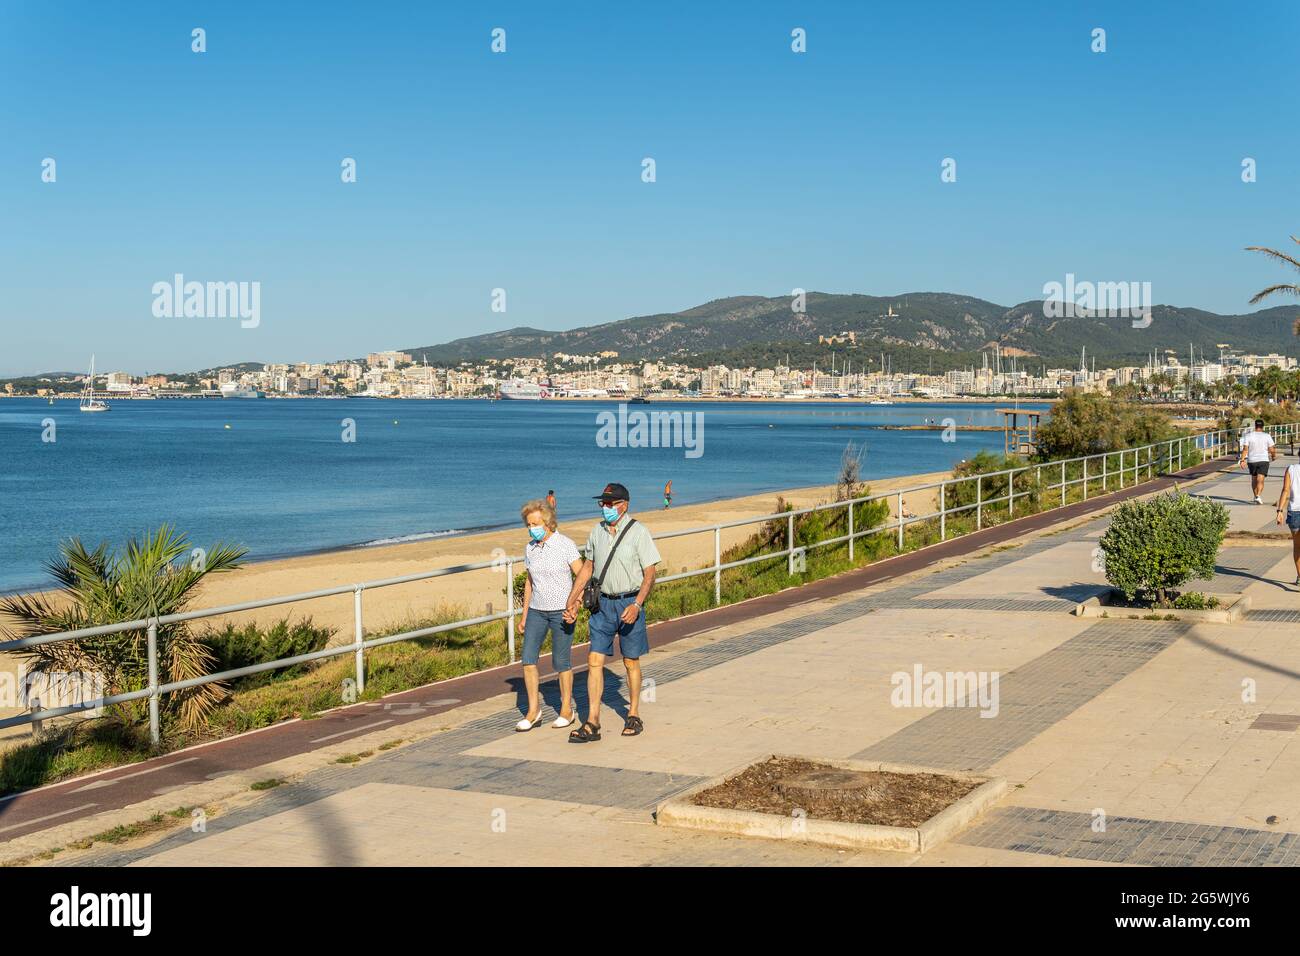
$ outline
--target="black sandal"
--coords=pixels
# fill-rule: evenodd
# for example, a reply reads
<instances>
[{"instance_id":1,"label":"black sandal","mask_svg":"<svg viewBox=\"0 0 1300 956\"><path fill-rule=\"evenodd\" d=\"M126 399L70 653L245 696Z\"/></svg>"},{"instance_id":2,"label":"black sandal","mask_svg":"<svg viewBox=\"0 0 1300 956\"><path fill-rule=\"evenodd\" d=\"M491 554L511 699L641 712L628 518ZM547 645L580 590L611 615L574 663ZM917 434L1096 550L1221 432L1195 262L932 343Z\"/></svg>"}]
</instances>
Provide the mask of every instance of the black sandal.
<instances>
[{"instance_id":1,"label":"black sandal","mask_svg":"<svg viewBox=\"0 0 1300 956\"><path fill-rule=\"evenodd\" d=\"M621 736L627 737L639 735L644 729L644 725L641 719L635 715L631 715L626 718L624 728Z\"/></svg>"},{"instance_id":2,"label":"black sandal","mask_svg":"<svg viewBox=\"0 0 1300 956\"><path fill-rule=\"evenodd\" d=\"M599 741L601 737L599 724L594 724L589 721L582 722L581 727L572 731L569 736L569 742L574 743L583 743L595 741Z\"/></svg>"}]
</instances>

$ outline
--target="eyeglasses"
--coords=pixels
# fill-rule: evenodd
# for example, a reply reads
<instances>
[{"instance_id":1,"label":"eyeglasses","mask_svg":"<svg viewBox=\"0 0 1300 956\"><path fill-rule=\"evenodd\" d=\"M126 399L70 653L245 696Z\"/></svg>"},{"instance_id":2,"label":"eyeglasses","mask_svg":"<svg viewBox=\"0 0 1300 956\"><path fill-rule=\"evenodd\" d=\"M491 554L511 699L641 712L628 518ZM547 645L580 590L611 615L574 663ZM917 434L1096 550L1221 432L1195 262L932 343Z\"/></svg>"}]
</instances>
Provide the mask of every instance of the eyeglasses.
<instances>
[{"instance_id":1,"label":"eyeglasses","mask_svg":"<svg viewBox=\"0 0 1300 956\"><path fill-rule=\"evenodd\" d=\"M599 502L600 506L605 507L611 507L623 500L621 499L614 500L603 500Z\"/></svg>"}]
</instances>

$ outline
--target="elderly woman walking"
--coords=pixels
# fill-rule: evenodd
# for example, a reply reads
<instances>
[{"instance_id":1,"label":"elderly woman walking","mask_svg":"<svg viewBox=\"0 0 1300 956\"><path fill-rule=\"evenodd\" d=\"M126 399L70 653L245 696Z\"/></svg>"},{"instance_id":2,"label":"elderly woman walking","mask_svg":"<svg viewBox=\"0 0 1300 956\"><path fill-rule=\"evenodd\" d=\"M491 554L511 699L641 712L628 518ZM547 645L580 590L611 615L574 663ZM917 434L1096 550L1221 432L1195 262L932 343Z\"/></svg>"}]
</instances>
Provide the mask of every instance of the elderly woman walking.
<instances>
[{"instance_id":1,"label":"elderly woman walking","mask_svg":"<svg viewBox=\"0 0 1300 956\"><path fill-rule=\"evenodd\" d=\"M521 508L521 517L528 530L529 540L525 552L526 576L523 601L524 612L517 626L524 639L523 670L528 700L528 714L515 725L518 732L530 731L540 722L539 677L538 665L541 647L549 630L552 641L552 665L560 676L561 704L558 717L551 725L555 728L568 727L575 719L572 693L573 683L570 655L575 623L565 620L565 611L575 573L582 567L582 560L574 541L557 531L556 510L545 500L531 500Z\"/></svg>"}]
</instances>

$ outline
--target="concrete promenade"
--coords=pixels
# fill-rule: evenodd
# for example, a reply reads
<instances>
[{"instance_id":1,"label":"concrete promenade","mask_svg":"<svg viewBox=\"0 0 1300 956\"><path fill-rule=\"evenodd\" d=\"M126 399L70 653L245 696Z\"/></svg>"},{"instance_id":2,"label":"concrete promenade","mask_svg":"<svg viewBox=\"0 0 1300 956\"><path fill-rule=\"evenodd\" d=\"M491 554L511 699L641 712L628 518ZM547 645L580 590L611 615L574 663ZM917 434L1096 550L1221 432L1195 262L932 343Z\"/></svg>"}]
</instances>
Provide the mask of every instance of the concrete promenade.
<instances>
[{"instance_id":1,"label":"concrete promenade","mask_svg":"<svg viewBox=\"0 0 1300 956\"><path fill-rule=\"evenodd\" d=\"M547 725L518 735L518 696L510 693L388 728L376 704L374 730L246 772L240 780L283 779L278 788L229 796L229 777L194 783L116 812L116 823L142 819L150 807L212 806L204 833L180 826L157 839L60 853L55 862L103 865L495 865L783 865L1293 865L1300 861L1300 598L1287 541L1229 541L1220 553L1216 578L1188 588L1251 597L1245 618L1232 624L1072 616L1073 604L1105 588L1093 551L1108 519L1102 516L1064 524L888 582L732 623L654 651L642 662L653 687L643 708L645 735L621 739L621 665L607 676L603 741L578 746ZM919 857L880 852L854 852L659 828L650 816L656 802L703 779L774 751L830 758L862 757L992 773L1008 778L1010 795L969 830ZM978 708L895 707L891 674L925 670L1000 674L997 714L982 717ZM1272 503L1250 504L1245 474L1236 471L1197 482L1193 490L1228 505L1234 531L1274 531ZM1283 460L1265 490L1276 501ZM549 705L557 702L555 680L543 685ZM357 763L333 763L340 755L366 753Z\"/></svg>"}]
</instances>

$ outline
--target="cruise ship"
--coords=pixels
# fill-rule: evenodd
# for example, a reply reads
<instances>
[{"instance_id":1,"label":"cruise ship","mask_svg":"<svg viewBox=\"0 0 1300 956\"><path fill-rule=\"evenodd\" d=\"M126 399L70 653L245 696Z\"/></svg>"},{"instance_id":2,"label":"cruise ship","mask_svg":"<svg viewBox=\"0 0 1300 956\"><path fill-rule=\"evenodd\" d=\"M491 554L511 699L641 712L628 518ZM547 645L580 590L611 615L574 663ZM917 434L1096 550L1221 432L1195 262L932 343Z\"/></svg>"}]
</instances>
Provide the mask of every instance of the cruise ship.
<instances>
[{"instance_id":1,"label":"cruise ship","mask_svg":"<svg viewBox=\"0 0 1300 956\"><path fill-rule=\"evenodd\" d=\"M545 387L534 382L518 380L512 380L500 383L499 398L509 400L539 400L550 396Z\"/></svg>"},{"instance_id":2,"label":"cruise ship","mask_svg":"<svg viewBox=\"0 0 1300 956\"><path fill-rule=\"evenodd\" d=\"M254 389L244 387L232 382L228 382L220 385L221 398L252 399L261 398L265 397L264 393Z\"/></svg>"}]
</instances>

